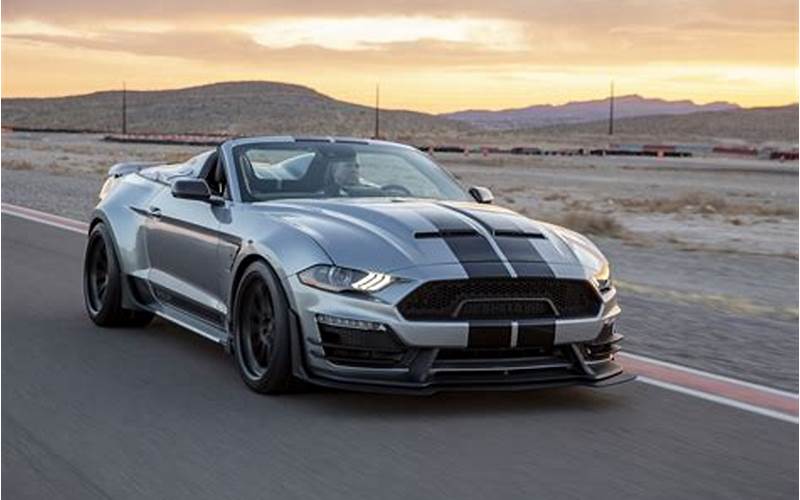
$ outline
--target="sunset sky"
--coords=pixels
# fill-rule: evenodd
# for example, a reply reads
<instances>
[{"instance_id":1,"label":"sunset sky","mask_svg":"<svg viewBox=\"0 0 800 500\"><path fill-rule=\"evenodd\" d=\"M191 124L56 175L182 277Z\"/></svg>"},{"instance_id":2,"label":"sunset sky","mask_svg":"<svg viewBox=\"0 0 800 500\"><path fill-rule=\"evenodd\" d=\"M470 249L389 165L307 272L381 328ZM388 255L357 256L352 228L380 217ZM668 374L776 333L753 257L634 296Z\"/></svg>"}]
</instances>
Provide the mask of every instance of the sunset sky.
<instances>
[{"instance_id":1,"label":"sunset sky","mask_svg":"<svg viewBox=\"0 0 800 500\"><path fill-rule=\"evenodd\" d=\"M747 106L787 104L798 100L797 2L793 0L616 0L612 1L514 0L363 1L359 0L277 1L144 0L120 2L109 0L6 0L2 2L2 92L4 97L69 95L121 87L124 80L131 89L161 89L232 80L275 80L306 85L337 98L365 104L373 102L375 82L380 82L384 106L438 112L470 108L495 109L605 97L613 78L618 93L707 102L726 99Z\"/></svg>"}]
</instances>

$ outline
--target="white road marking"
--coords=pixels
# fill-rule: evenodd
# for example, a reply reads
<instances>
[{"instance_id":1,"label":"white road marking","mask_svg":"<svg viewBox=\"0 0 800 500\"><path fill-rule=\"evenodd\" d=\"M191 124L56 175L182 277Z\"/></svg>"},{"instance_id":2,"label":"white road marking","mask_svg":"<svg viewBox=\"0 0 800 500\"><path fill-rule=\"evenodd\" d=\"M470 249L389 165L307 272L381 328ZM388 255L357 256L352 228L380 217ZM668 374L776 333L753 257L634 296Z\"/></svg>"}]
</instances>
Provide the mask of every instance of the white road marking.
<instances>
[{"instance_id":1,"label":"white road marking","mask_svg":"<svg viewBox=\"0 0 800 500\"><path fill-rule=\"evenodd\" d=\"M51 214L6 203L2 203L2 213L11 215L28 220L78 233L85 235L88 229L88 224L78 221Z\"/></svg>"},{"instance_id":2,"label":"white road marking","mask_svg":"<svg viewBox=\"0 0 800 500\"><path fill-rule=\"evenodd\" d=\"M638 376L636 380L643 383L664 389L688 395L701 399L736 408L757 414L777 419L783 421L795 424L799 423L798 417L785 413L765 408L709 393L646 377Z\"/></svg>"},{"instance_id":3,"label":"white road marking","mask_svg":"<svg viewBox=\"0 0 800 500\"><path fill-rule=\"evenodd\" d=\"M798 399L798 394L783 390L753 383L691 368L686 366L659 360L639 355L625 351L620 353L620 358L629 358L657 365L674 370L729 383L772 394L783 397Z\"/></svg>"},{"instance_id":4,"label":"white road marking","mask_svg":"<svg viewBox=\"0 0 800 500\"><path fill-rule=\"evenodd\" d=\"M642 376L638 376L636 380L646 384L736 408L791 423L798 424L797 416L750 404L741 401ZM649 363L667 369L725 382L769 394L797 400L798 394L720 375L691 368L676 364L626 352L621 354L621 358L628 357L643 363ZM3 202L1 212L7 214L85 235L88 228L88 224L59 216Z\"/></svg>"}]
</instances>

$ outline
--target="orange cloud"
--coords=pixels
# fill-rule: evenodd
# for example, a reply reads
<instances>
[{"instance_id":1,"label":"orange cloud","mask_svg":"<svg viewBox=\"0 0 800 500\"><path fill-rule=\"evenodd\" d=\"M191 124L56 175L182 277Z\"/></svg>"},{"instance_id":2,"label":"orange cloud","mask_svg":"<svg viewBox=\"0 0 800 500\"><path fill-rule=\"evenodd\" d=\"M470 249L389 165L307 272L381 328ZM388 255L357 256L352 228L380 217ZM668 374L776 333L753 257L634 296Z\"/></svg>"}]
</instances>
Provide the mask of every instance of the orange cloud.
<instances>
[{"instance_id":1,"label":"orange cloud","mask_svg":"<svg viewBox=\"0 0 800 500\"><path fill-rule=\"evenodd\" d=\"M359 0L276 4L254 0L224 4L204 0L163 3L148 1L115 5L99 0L76 0L67 3L43 0L3 1L3 96L59 95L119 87L122 79L135 88L151 89L237 79L279 80L308 85L341 98L369 104L374 83L380 79L388 106L443 112L466 107L506 107L602 96L611 77L626 91L671 98L691 98L701 102L725 99L748 105L779 104L797 100L797 4L781 0L767 5L750 1L644 2L623 0L616 2L505 1L363 2Z\"/></svg>"}]
</instances>

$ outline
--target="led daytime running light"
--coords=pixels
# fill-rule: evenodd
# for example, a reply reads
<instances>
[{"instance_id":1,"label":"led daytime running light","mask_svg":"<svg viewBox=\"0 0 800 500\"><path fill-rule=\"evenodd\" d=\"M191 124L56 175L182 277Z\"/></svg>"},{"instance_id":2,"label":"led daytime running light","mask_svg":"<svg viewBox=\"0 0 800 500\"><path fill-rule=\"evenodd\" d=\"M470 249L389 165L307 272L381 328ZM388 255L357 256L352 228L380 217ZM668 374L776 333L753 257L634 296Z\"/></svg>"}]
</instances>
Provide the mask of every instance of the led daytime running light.
<instances>
[{"instance_id":1,"label":"led daytime running light","mask_svg":"<svg viewBox=\"0 0 800 500\"><path fill-rule=\"evenodd\" d=\"M382 273L372 272L368 272L368 274L363 278L357 281L351 285L354 289L362 291L370 292L379 290L389 285L392 281L392 277Z\"/></svg>"},{"instance_id":2,"label":"led daytime running light","mask_svg":"<svg viewBox=\"0 0 800 500\"><path fill-rule=\"evenodd\" d=\"M369 331L386 331L386 325L377 322L362 320L338 317L325 314L317 314L316 317L318 323L335 327L345 328Z\"/></svg>"}]
</instances>

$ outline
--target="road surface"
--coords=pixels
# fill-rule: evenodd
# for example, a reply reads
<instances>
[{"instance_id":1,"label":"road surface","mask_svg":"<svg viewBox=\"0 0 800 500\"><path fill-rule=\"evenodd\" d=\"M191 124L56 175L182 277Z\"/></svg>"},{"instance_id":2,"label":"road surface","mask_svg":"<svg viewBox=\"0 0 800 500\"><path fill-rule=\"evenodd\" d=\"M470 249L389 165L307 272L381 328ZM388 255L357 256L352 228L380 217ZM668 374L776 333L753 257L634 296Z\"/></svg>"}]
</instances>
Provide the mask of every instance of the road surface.
<instances>
[{"instance_id":1,"label":"road surface","mask_svg":"<svg viewBox=\"0 0 800 500\"><path fill-rule=\"evenodd\" d=\"M372 395L320 390L278 397L259 396L245 389L230 359L216 344L160 321L145 329L106 330L94 326L84 313L80 282L84 236L6 214L2 215L2 493L8 498L330 498L761 498L798 498L798 424L638 382L605 389L574 388L512 393L457 393L423 397Z\"/></svg>"}]
</instances>

